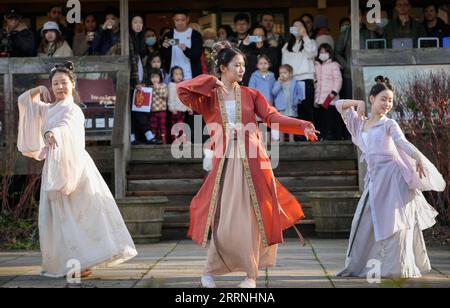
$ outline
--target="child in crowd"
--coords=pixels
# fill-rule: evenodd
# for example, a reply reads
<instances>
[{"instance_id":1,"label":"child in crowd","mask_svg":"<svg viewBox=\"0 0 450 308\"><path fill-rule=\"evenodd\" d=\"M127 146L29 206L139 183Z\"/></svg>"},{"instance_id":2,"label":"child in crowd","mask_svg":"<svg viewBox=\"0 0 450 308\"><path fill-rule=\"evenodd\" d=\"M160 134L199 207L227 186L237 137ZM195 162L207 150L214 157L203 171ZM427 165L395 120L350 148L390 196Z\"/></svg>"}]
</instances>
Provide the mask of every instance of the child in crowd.
<instances>
[{"instance_id":1,"label":"child in crowd","mask_svg":"<svg viewBox=\"0 0 450 308\"><path fill-rule=\"evenodd\" d=\"M170 117L171 121L171 127L178 123L185 123L185 113L188 112L192 115L192 111L181 102L178 97L176 90L176 84L177 84L184 80L184 73L182 68L178 66L174 66L171 70L170 74L171 80L168 87L169 88L168 105L169 110L171 113ZM186 143L186 137L182 130L180 130L176 133L172 132L172 139L174 143L177 138L181 137L182 143Z\"/></svg>"},{"instance_id":2,"label":"child in crowd","mask_svg":"<svg viewBox=\"0 0 450 308\"><path fill-rule=\"evenodd\" d=\"M259 55L257 61L257 66L258 70L255 71L251 76L249 83L249 87L259 90L264 96L271 105L273 105L273 100L272 89L274 85L276 80L275 81L274 73L270 71L271 63L269 57L265 55ZM263 122L257 117L258 124L259 123Z\"/></svg>"},{"instance_id":3,"label":"child in crowd","mask_svg":"<svg viewBox=\"0 0 450 308\"><path fill-rule=\"evenodd\" d=\"M168 84L170 81L170 76L165 73L162 67L162 60L161 56L157 53L156 54L152 54L148 59L147 65L148 69L149 70L156 69L160 70L162 77L162 83Z\"/></svg>"},{"instance_id":4,"label":"child in crowd","mask_svg":"<svg viewBox=\"0 0 450 308\"><path fill-rule=\"evenodd\" d=\"M280 66L279 71L279 77L277 82L275 82L272 90L272 94L274 97L274 103L277 110L282 114L287 116L296 118L298 114L298 106L305 98L305 84L304 82L293 79L293 69L291 65L285 64ZM279 131L273 129L271 130L272 140L275 141L280 140ZM292 142L294 141L293 135L289 135L289 141ZM284 133L281 139L281 141L284 142Z\"/></svg>"},{"instance_id":5,"label":"child in crowd","mask_svg":"<svg viewBox=\"0 0 450 308\"><path fill-rule=\"evenodd\" d=\"M315 64L315 78L316 82L315 87L315 119L317 119L318 129L321 133L320 139L325 140L340 140L344 135L344 124L341 117L335 107L335 103L339 98L339 93L342 87L342 81L341 66L336 60L333 48L327 43L320 45Z\"/></svg>"},{"instance_id":6,"label":"child in crowd","mask_svg":"<svg viewBox=\"0 0 450 308\"><path fill-rule=\"evenodd\" d=\"M151 86L153 90L151 109L150 116L150 128L154 136L154 138L148 143L153 144L167 144L167 130L166 126L167 108L168 95L169 93L167 85L163 83L163 78L161 70L156 69L152 69L149 74L150 74Z\"/></svg>"}]
</instances>

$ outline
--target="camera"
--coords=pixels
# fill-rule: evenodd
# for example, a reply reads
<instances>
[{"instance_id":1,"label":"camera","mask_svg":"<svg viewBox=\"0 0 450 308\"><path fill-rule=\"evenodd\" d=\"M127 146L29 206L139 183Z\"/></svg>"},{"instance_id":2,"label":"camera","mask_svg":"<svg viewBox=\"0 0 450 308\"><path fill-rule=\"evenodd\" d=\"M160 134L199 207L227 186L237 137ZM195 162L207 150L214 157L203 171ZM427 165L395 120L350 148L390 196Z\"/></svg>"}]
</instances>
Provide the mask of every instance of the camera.
<instances>
[{"instance_id":1,"label":"camera","mask_svg":"<svg viewBox=\"0 0 450 308\"><path fill-rule=\"evenodd\" d=\"M178 40L180 39L168 39L168 44L172 46L174 46L178 45L180 41Z\"/></svg>"}]
</instances>

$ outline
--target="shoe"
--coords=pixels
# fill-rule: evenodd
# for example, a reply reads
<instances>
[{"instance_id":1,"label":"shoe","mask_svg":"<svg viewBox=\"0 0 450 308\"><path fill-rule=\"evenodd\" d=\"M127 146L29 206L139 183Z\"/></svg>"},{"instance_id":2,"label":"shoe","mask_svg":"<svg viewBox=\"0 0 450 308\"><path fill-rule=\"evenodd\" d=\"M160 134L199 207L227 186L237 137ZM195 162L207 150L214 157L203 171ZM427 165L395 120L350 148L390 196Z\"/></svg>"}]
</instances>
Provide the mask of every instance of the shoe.
<instances>
[{"instance_id":1,"label":"shoe","mask_svg":"<svg viewBox=\"0 0 450 308\"><path fill-rule=\"evenodd\" d=\"M201 283L203 288L216 288L216 283L215 285L214 278L212 276L208 275L203 275L201 278Z\"/></svg>"},{"instance_id":2,"label":"shoe","mask_svg":"<svg viewBox=\"0 0 450 308\"><path fill-rule=\"evenodd\" d=\"M237 286L240 288L256 288L256 281L247 277Z\"/></svg>"},{"instance_id":3,"label":"shoe","mask_svg":"<svg viewBox=\"0 0 450 308\"><path fill-rule=\"evenodd\" d=\"M133 146L138 145L139 145L142 143L137 140L134 141L133 142L132 140L131 145L135 145Z\"/></svg>"}]
</instances>

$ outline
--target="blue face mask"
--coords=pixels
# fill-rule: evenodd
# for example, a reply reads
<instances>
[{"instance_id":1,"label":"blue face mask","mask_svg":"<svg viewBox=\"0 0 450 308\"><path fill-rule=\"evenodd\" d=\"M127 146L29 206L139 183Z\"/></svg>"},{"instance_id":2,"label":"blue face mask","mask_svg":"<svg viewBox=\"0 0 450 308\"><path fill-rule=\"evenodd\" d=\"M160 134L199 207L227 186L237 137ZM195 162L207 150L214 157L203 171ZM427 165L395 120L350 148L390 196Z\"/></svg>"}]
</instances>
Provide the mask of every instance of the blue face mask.
<instances>
[{"instance_id":1,"label":"blue face mask","mask_svg":"<svg viewBox=\"0 0 450 308\"><path fill-rule=\"evenodd\" d=\"M350 29L350 25L343 25L340 29L341 32L345 32L349 27Z\"/></svg>"},{"instance_id":2,"label":"blue face mask","mask_svg":"<svg viewBox=\"0 0 450 308\"><path fill-rule=\"evenodd\" d=\"M389 21L389 19L385 18L381 18L381 20L379 24L378 24L380 28L384 28L388 25Z\"/></svg>"},{"instance_id":3,"label":"blue face mask","mask_svg":"<svg viewBox=\"0 0 450 308\"><path fill-rule=\"evenodd\" d=\"M156 38L154 37L148 37L146 40L146 45L149 46L154 46L156 43Z\"/></svg>"}]
</instances>

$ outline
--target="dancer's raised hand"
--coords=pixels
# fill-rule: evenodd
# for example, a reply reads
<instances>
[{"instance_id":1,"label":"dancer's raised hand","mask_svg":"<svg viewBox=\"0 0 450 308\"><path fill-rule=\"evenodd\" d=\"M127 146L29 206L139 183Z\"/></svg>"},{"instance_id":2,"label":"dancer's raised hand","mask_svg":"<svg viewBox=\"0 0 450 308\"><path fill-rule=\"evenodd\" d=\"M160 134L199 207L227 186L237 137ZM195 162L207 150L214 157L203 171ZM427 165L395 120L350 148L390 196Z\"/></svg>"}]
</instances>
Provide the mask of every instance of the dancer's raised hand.
<instances>
[{"instance_id":1,"label":"dancer's raised hand","mask_svg":"<svg viewBox=\"0 0 450 308\"><path fill-rule=\"evenodd\" d=\"M224 95L227 95L229 92L223 82L218 79L217 78L216 84L216 88L221 91L222 91Z\"/></svg>"},{"instance_id":2,"label":"dancer's raised hand","mask_svg":"<svg viewBox=\"0 0 450 308\"><path fill-rule=\"evenodd\" d=\"M47 88L48 87L43 86L39 86L38 88L42 99L45 103L51 103L52 99L50 92Z\"/></svg>"}]
</instances>

